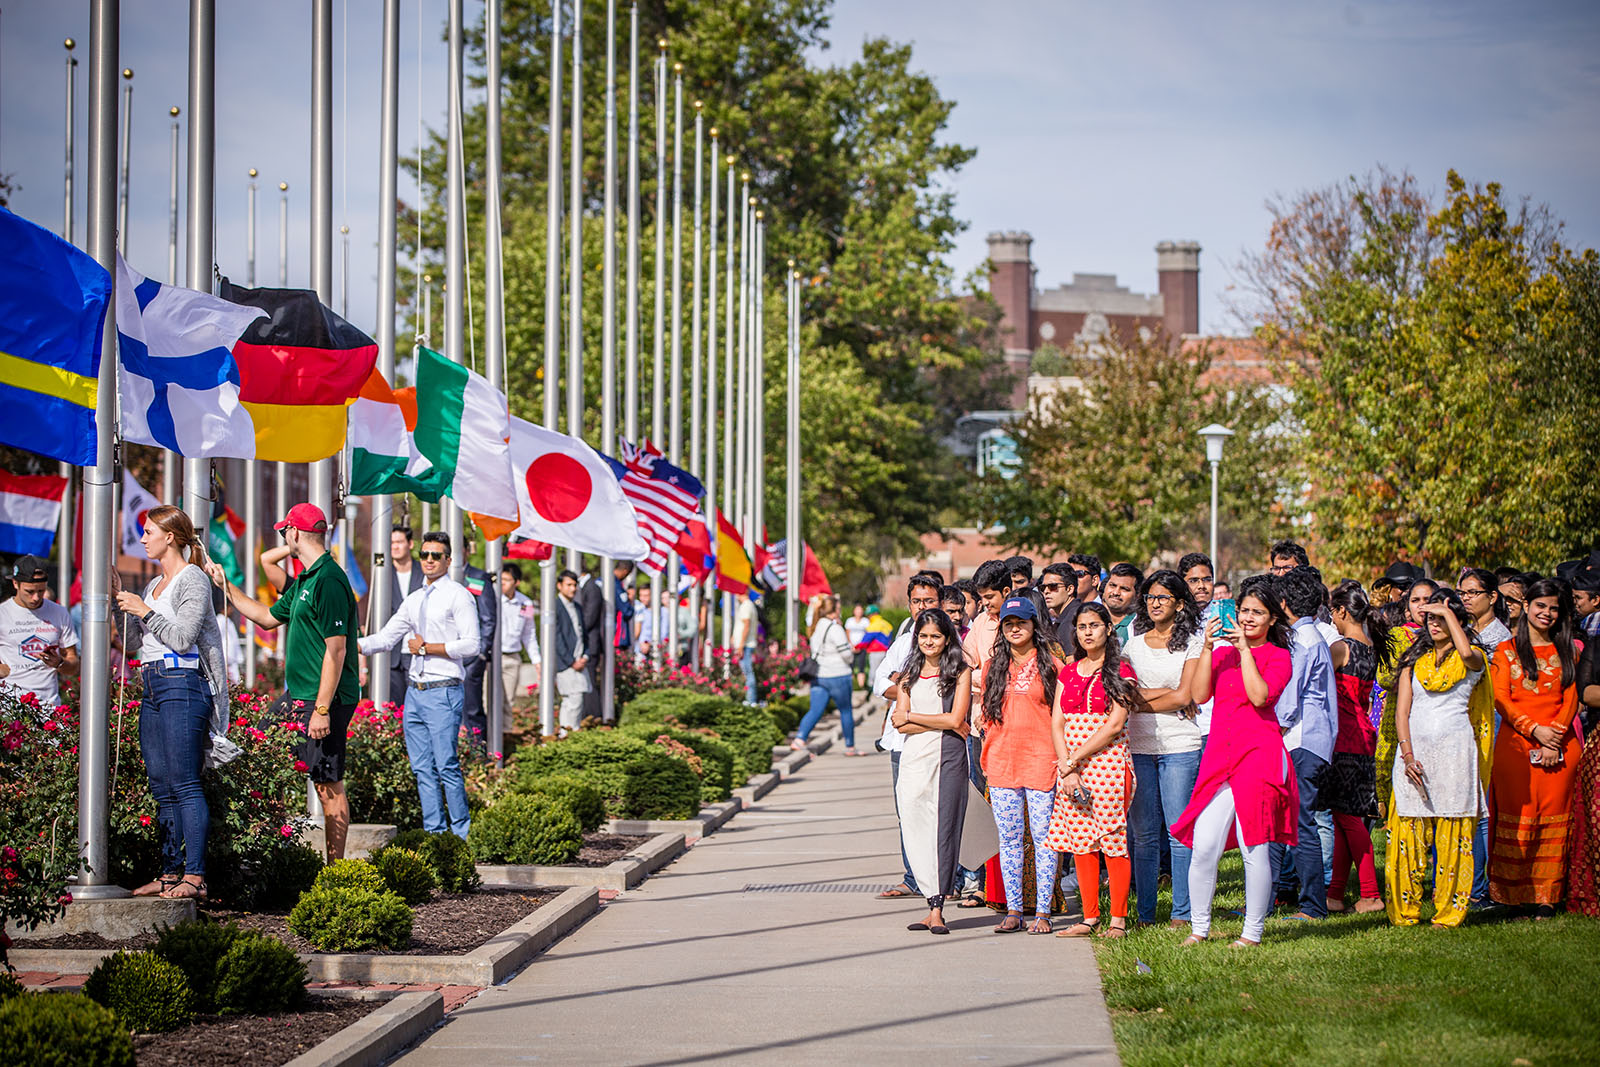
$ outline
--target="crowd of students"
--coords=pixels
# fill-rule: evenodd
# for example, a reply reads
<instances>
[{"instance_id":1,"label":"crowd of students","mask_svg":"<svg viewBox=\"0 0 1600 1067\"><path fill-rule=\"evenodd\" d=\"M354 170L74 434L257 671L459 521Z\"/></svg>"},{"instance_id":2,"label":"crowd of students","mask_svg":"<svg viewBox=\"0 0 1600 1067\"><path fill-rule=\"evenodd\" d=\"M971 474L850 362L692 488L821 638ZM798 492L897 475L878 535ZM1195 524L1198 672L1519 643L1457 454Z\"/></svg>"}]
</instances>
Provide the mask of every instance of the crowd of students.
<instances>
[{"instance_id":1,"label":"crowd of students","mask_svg":"<svg viewBox=\"0 0 1600 1067\"><path fill-rule=\"evenodd\" d=\"M1600 555L1562 564L1554 576L1466 567L1448 583L1401 561L1368 587L1351 578L1329 584L1297 543L1281 540L1268 550L1269 570L1227 588L1200 552L1149 573L1080 553L1041 569L1025 556L984 562L971 579L948 583L935 571L918 572L906 590L912 613L872 672L873 692L889 702L879 746L889 752L902 840L903 880L883 897L924 896L929 913L910 928L948 934L946 903L1003 911L997 932L1123 937L1131 922L1158 924L1158 886L1171 879L1169 927L1189 930L1188 944L1209 939L1220 856L1234 847L1242 853L1246 901L1240 946L1259 945L1275 902L1291 920L1313 922L1346 910L1384 912L1397 926L1418 924L1431 894L1433 927L1458 927L1472 910L1498 909L1542 919L1562 908L1600 917L1600 669ZM827 659L830 687L817 686L808 728L831 701L848 711L850 638L832 601L813 612L813 653ZM967 808L981 802L993 812L993 856L970 871L959 862L977 846ZM1057 931L1050 921L1075 881L1082 905L1082 921ZM1385 828L1384 884L1379 883L1372 831ZM1101 872L1108 884L1109 916L1101 916Z\"/></svg>"}]
</instances>

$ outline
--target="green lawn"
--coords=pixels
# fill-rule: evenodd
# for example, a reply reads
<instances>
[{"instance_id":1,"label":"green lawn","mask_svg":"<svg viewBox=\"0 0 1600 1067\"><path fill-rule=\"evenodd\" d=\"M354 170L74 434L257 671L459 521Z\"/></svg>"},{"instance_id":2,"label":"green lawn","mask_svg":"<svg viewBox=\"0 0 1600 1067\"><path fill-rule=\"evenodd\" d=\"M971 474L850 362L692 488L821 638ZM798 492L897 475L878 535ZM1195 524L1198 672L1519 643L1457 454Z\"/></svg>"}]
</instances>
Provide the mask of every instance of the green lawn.
<instances>
[{"instance_id":1,"label":"green lawn","mask_svg":"<svg viewBox=\"0 0 1600 1067\"><path fill-rule=\"evenodd\" d=\"M1421 926L1392 928L1383 914L1338 916L1314 923L1269 919L1263 944L1252 951L1230 947L1243 922L1229 910L1243 907L1242 869L1237 851L1225 856L1210 942L1187 949L1180 947L1186 931L1144 927L1122 942L1097 939L1096 952L1119 1051L1129 1067L1193 1064L1295 1064L1534 1065L1600 1063L1600 922L1566 914L1547 921L1505 921L1474 914L1457 930L1433 929L1425 906ZM1164 923L1169 901L1164 892L1160 913Z\"/></svg>"}]
</instances>

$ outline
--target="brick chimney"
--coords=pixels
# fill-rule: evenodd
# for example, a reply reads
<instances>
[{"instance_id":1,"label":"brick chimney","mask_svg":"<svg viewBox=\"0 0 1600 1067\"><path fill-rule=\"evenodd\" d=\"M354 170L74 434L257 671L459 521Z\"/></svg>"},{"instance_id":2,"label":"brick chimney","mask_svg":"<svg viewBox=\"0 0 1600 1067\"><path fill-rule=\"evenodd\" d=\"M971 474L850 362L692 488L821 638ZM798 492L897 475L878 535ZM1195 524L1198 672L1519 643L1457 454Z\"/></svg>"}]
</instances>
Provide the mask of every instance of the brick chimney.
<instances>
[{"instance_id":1,"label":"brick chimney","mask_svg":"<svg viewBox=\"0 0 1600 1067\"><path fill-rule=\"evenodd\" d=\"M1195 241L1163 241L1157 245L1159 292L1163 300L1164 328L1173 342L1183 335L1199 333L1199 258L1201 246Z\"/></svg>"},{"instance_id":2,"label":"brick chimney","mask_svg":"<svg viewBox=\"0 0 1600 1067\"><path fill-rule=\"evenodd\" d=\"M1005 350L1008 355L1031 352L1031 300L1032 292L1031 235L1022 231L989 233L987 239L991 269L990 283L992 295L1002 310L1001 328L1003 333Z\"/></svg>"}]
</instances>

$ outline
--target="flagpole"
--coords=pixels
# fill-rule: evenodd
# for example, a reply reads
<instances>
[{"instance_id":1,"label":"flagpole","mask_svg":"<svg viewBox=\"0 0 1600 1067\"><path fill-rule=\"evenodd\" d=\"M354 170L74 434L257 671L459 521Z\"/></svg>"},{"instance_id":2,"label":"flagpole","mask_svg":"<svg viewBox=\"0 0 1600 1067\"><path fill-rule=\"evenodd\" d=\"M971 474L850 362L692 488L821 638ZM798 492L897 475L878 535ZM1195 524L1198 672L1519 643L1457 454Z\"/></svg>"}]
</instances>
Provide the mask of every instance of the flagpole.
<instances>
[{"instance_id":1,"label":"flagpole","mask_svg":"<svg viewBox=\"0 0 1600 1067\"><path fill-rule=\"evenodd\" d=\"M257 532L260 527L260 464L256 459L245 460L246 481L244 507L245 535L243 569L245 587L253 597L258 585L258 555L255 549ZM251 167L248 171L246 248L247 254L247 287L254 288L256 283L258 170ZM257 653L253 625L246 620L243 644L243 681L247 688L255 685L257 666Z\"/></svg>"},{"instance_id":2,"label":"flagpole","mask_svg":"<svg viewBox=\"0 0 1600 1067\"><path fill-rule=\"evenodd\" d=\"M651 441L659 449L664 433L664 377L666 222L666 192L667 80L666 39L659 39L656 66L656 120L655 135L656 157L656 207L653 221L655 230L653 362L651 420ZM665 584L662 574L655 574L651 578L652 642L652 663L658 667L662 664L662 636L659 631Z\"/></svg>"},{"instance_id":3,"label":"flagpole","mask_svg":"<svg viewBox=\"0 0 1600 1067\"><path fill-rule=\"evenodd\" d=\"M215 147L215 0L190 0L190 37L189 62L186 215L187 237L186 260L187 288L207 293L213 292L214 232L213 190ZM208 540L213 497L211 460L185 457L183 464L185 509L202 541Z\"/></svg>"},{"instance_id":4,"label":"flagpole","mask_svg":"<svg viewBox=\"0 0 1600 1067\"><path fill-rule=\"evenodd\" d=\"M74 243L75 113L75 87L77 59L71 54L77 42L69 36L63 41L66 51L64 213L62 237L69 243ZM75 515L73 464L59 462L58 474L66 480L57 530L57 598L60 603L68 603L72 574L72 550Z\"/></svg>"},{"instance_id":5,"label":"flagpole","mask_svg":"<svg viewBox=\"0 0 1600 1067\"><path fill-rule=\"evenodd\" d=\"M560 354L559 343L560 292L561 138L561 0L552 0L550 41L549 110L547 141L547 208L544 328L544 422L547 430L558 431ZM542 735L549 736L555 733L555 707L554 703L555 667L554 627L556 606L555 559L553 551L552 558L542 563L540 569L541 609L541 678L538 695Z\"/></svg>"},{"instance_id":6,"label":"flagpole","mask_svg":"<svg viewBox=\"0 0 1600 1067\"><path fill-rule=\"evenodd\" d=\"M705 431L704 469L706 494L704 500L705 525L710 545L715 546L715 519L718 464L716 419L718 410L717 377L717 224L719 165L719 130L713 126L710 130L710 156L708 228L707 340L706 351ZM716 608L715 582L713 574L706 588L708 613L704 646L701 657L702 665L709 667L712 646L715 642L713 613Z\"/></svg>"},{"instance_id":7,"label":"flagpole","mask_svg":"<svg viewBox=\"0 0 1600 1067\"><path fill-rule=\"evenodd\" d=\"M764 504L765 475L764 304L765 230L764 211L756 210L754 269L752 273L752 301L753 315L751 352L753 366L751 404L751 495L751 551L754 556L754 545L766 543Z\"/></svg>"},{"instance_id":8,"label":"flagpole","mask_svg":"<svg viewBox=\"0 0 1600 1067\"><path fill-rule=\"evenodd\" d=\"M723 468L721 510L724 515L733 514L733 488L735 477L736 428L735 423L735 275L735 155L726 156L726 204L724 212L726 230L725 263L723 413ZM733 601L731 592L722 596L722 644L725 649L732 643ZM708 528L708 536L720 563L720 552L715 551L718 544L718 524L714 522Z\"/></svg>"},{"instance_id":9,"label":"flagpole","mask_svg":"<svg viewBox=\"0 0 1600 1067\"><path fill-rule=\"evenodd\" d=\"M750 370L749 347L750 295L749 277L753 242L751 198L749 194L749 175L747 171L742 176L739 293L738 375L737 390L737 440L735 498L735 511L731 520L737 527L748 551L750 543L747 517L749 501L749 418Z\"/></svg>"},{"instance_id":10,"label":"flagpole","mask_svg":"<svg viewBox=\"0 0 1600 1067\"><path fill-rule=\"evenodd\" d=\"M631 8L629 87L627 220L626 227L626 339L624 409L624 435L631 442L638 442L639 388L639 354L640 350L638 293L641 219L639 180L639 105L638 80L639 12L637 2ZM608 439L607 448L616 448L616 442Z\"/></svg>"},{"instance_id":11,"label":"flagpole","mask_svg":"<svg viewBox=\"0 0 1600 1067\"><path fill-rule=\"evenodd\" d=\"M288 283L288 183L280 182L278 186L280 193L279 216L278 288L286 288ZM289 504L289 464L280 460L276 463L275 480L275 520L286 516ZM281 658L284 646L280 641L276 646ZM176 180L174 179L173 196L176 202ZM250 595L256 595L257 589L251 588Z\"/></svg>"},{"instance_id":12,"label":"flagpole","mask_svg":"<svg viewBox=\"0 0 1600 1067\"><path fill-rule=\"evenodd\" d=\"M582 34L582 6L580 0L574 6L571 48L572 66L570 134L569 247L567 271L569 283L566 398L568 434L579 441L584 437L584 396L582 334L583 217ZM576 573L582 573L582 554L576 547L567 550L567 566Z\"/></svg>"},{"instance_id":13,"label":"flagpole","mask_svg":"<svg viewBox=\"0 0 1600 1067\"><path fill-rule=\"evenodd\" d=\"M787 587L785 622L787 647L791 652L797 647L800 587L804 571L804 551L800 528L800 465L801 459L799 410L800 392L799 367L799 273L795 269L795 260L789 259L787 273L786 424L785 428Z\"/></svg>"},{"instance_id":14,"label":"flagpole","mask_svg":"<svg viewBox=\"0 0 1600 1067\"><path fill-rule=\"evenodd\" d=\"M396 343L395 312L397 263L397 222L395 208L397 194L400 0L384 0L380 105L379 230L378 286L376 314L379 370L391 387L395 380ZM396 606L391 603L391 560L388 555L389 533L392 522L392 497L381 493L373 499L371 523L372 575L370 586L369 632L374 632L390 618ZM390 652L378 652L368 660L369 693L376 707L380 709L396 695L390 693Z\"/></svg>"},{"instance_id":15,"label":"flagpole","mask_svg":"<svg viewBox=\"0 0 1600 1067\"><path fill-rule=\"evenodd\" d=\"M121 72L125 83L123 97L123 130L121 154L121 174L119 196L118 239L119 252L126 258L128 246L131 157L131 119L134 70L125 67Z\"/></svg>"},{"instance_id":16,"label":"flagpole","mask_svg":"<svg viewBox=\"0 0 1600 1067\"><path fill-rule=\"evenodd\" d=\"M108 301L102 329L95 424L96 450L94 467L85 468L83 619L79 743L78 845L81 864L72 894L78 900L123 897L129 894L111 881L109 840L110 688L110 573L115 564L113 494L117 375L116 300ZM115 280L116 276L115 232L117 103L115 74L119 55L120 9L118 0L90 0L89 135L88 188L89 252Z\"/></svg>"},{"instance_id":17,"label":"flagpole","mask_svg":"<svg viewBox=\"0 0 1600 1067\"><path fill-rule=\"evenodd\" d=\"M669 460L675 467L682 464L682 153L683 100L682 63L674 63L673 173L672 254L669 401ZM668 552L665 577L666 591L671 601L670 622L667 639L669 665L678 662L678 557L674 548Z\"/></svg>"},{"instance_id":18,"label":"flagpole","mask_svg":"<svg viewBox=\"0 0 1600 1067\"><path fill-rule=\"evenodd\" d=\"M310 246L311 260L311 287L323 305L331 307L333 298L332 210L333 100L332 0L313 0L312 63L311 212ZM334 463L330 458L309 464L309 502L319 507L331 522L334 511Z\"/></svg>"},{"instance_id":19,"label":"flagpole","mask_svg":"<svg viewBox=\"0 0 1600 1067\"><path fill-rule=\"evenodd\" d=\"M615 449L616 309L616 222L617 208L616 79L615 0L607 0L605 120L602 356L601 437L602 451L609 454ZM613 561L608 557L601 557L600 568L607 633L604 639L604 659L601 684L601 711L603 722L615 721L616 607L616 582L613 575Z\"/></svg>"},{"instance_id":20,"label":"flagpole","mask_svg":"<svg viewBox=\"0 0 1600 1067\"><path fill-rule=\"evenodd\" d=\"M463 365L466 345L464 310L464 297L469 283L465 271L464 162L461 125L462 121L463 0L448 0L447 179L445 314L445 356L453 363ZM453 500L447 497L441 500L441 511L451 548L449 575L455 581L461 581L465 563L462 512Z\"/></svg>"},{"instance_id":21,"label":"flagpole","mask_svg":"<svg viewBox=\"0 0 1600 1067\"><path fill-rule=\"evenodd\" d=\"M705 478L701 460L702 450L702 392L704 387L702 365L702 207L703 101L696 100L693 104L695 114L692 225L693 229L691 311L690 470L698 478ZM700 634L700 615L701 591L699 582L691 582L689 607L694 630L690 646L691 663L697 663L696 649ZM678 570L674 568L675 581Z\"/></svg>"},{"instance_id":22,"label":"flagpole","mask_svg":"<svg viewBox=\"0 0 1600 1067\"><path fill-rule=\"evenodd\" d=\"M487 0L485 7L486 104L486 227L484 261L485 283L485 358L488 384L498 393L505 393L503 274L501 219L501 0ZM491 759L500 765L504 734L505 692L502 677L503 645L498 634L490 652L487 749ZM497 610L501 596L498 581L503 559L503 537L486 542L485 570L489 577L482 595L496 598Z\"/></svg>"}]
</instances>

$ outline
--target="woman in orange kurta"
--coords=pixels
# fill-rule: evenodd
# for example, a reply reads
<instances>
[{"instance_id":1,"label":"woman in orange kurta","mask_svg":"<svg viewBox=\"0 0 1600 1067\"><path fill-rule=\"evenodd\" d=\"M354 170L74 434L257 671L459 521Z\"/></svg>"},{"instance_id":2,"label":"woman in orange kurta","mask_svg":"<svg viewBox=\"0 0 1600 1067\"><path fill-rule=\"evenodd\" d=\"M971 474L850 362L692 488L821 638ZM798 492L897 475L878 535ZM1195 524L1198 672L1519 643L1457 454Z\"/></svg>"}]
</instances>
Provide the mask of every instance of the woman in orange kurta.
<instances>
[{"instance_id":1,"label":"woman in orange kurta","mask_svg":"<svg viewBox=\"0 0 1600 1067\"><path fill-rule=\"evenodd\" d=\"M1575 643L1572 636L1570 595L1562 582L1544 578L1527 589L1527 607L1513 640L1501 643L1494 653L1492 673L1496 708L1503 719L1494 748L1491 778L1490 889L1493 900L1509 905L1532 906L1542 915L1551 914L1563 897L1569 846L1571 796L1581 748L1572 728L1578 705Z\"/></svg>"}]
</instances>

